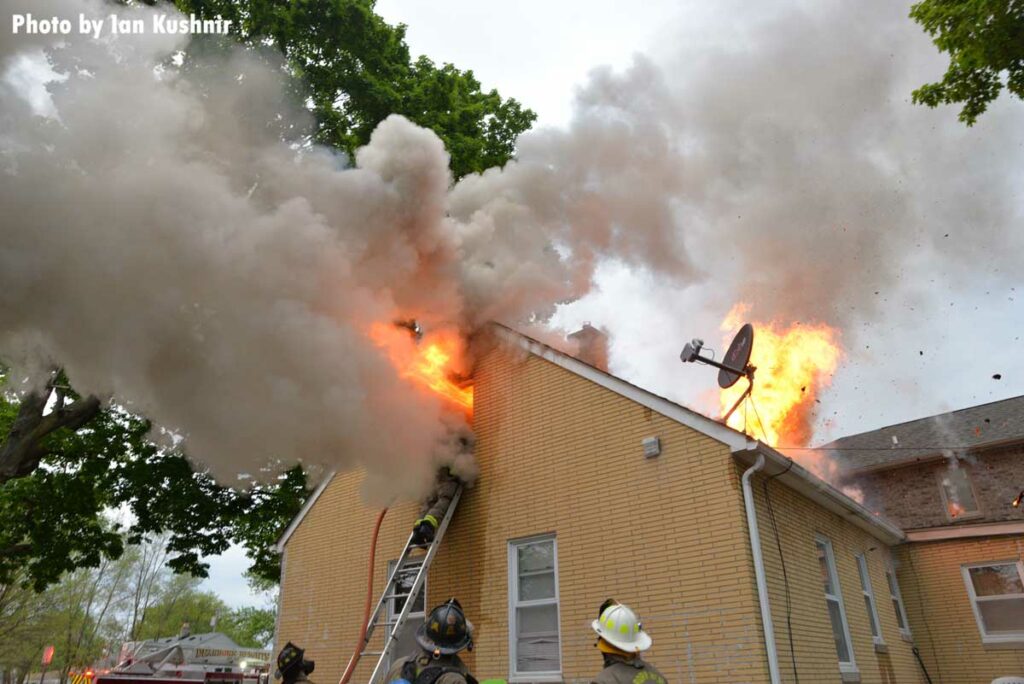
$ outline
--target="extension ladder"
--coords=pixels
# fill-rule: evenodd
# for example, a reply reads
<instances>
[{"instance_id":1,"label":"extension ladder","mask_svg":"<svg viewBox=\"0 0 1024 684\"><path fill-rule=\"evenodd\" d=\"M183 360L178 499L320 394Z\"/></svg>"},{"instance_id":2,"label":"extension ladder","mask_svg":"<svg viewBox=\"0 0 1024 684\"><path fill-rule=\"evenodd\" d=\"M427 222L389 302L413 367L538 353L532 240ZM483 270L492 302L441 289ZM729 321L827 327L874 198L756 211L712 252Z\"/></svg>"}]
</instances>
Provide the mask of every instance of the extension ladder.
<instances>
[{"instance_id":1,"label":"extension ladder","mask_svg":"<svg viewBox=\"0 0 1024 684\"><path fill-rule=\"evenodd\" d=\"M431 564L441 543L462 494L463 487L460 483L443 518L439 524L433 541L426 545L414 544L411 532L403 551L388 579L383 591L369 620L359 656L369 655L378 656L378 660L371 674L367 684L376 684L381 681L386 672L397 638L405 624L417 596L421 591ZM404 604L388 633L381 651L375 652L366 650L375 629L382 616L386 614L386 607L389 601L397 598L405 598ZM408 561L421 559L422 562L407 593L398 593L399 580L403 577L402 570ZM412 551L426 547L426 554L413 556Z\"/></svg>"}]
</instances>

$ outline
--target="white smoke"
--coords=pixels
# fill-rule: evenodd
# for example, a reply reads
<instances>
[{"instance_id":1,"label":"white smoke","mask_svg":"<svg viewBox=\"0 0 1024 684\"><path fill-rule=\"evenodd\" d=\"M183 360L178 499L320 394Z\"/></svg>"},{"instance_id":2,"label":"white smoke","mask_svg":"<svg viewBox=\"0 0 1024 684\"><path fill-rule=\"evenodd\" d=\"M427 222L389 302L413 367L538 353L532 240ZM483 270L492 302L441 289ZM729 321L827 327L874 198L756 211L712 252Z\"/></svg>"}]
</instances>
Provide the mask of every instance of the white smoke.
<instances>
[{"instance_id":1,"label":"white smoke","mask_svg":"<svg viewBox=\"0 0 1024 684\"><path fill-rule=\"evenodd\" d=\"M180 72L165 60L190 46L179 38L146 35L96 41L78 36L23 41L5 34L0 42L0 70L47 46L51 68L67 80L51 85L55 118L37 116L19 88L0 84L0 194L5 210L0 237L0 350L18 369L59 362L79 390L113 398L185 437L188 454L227 480L272 458L341 467L366 466L380 490L409 491L431 480L430 472L449 452L459 422L438 398L410 389L365 333L371 324L415 316L427 329L453 325L467 335L489 320L536 323L591 289L596 266L611 259L682 285L716 278L753 303L755 317L816 318L844 326L872 313L870 290L895 285L904 267L919 259L944 270L991 259L1008 266L1022 254L1019 222L1020 112L997 107L974 131L963 130L949 111L933 112L907 104L909 89L933 75L921 55L932 48L898 6L879 0L869 3L813 2L750 21L734 48L680 48L667 69L642 56L623 74L598 69L578 95L576 116L569 130L542 130L522 136L517 161L452 185L439 138L397 116L383 121L348 169L330 151L282 142L309 124L303 110L289 105L279 67L265 56L237 50ZM111 9L96 0L19 1L11 12L106 16ZM951 247L942 235L969 230L980 238Z\"/></svg>"}]
</instances>

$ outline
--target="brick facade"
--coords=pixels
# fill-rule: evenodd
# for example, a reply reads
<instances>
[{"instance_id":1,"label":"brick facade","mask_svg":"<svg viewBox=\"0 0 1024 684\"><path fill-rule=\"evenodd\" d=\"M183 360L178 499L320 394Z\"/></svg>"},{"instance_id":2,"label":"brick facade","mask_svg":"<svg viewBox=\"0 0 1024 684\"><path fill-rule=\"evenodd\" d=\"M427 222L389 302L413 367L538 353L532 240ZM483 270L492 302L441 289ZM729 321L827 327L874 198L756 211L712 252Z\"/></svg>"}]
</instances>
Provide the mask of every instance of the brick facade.
<instances>
[{"instance_id":1,"label":"brick facade","mask_svg":"<svg viewBox=\"0 0 1024 684\"><path fill-rule=\"evenodd\" d=\"M970 479L980 512L979 516L948 517L939 485L941 476L949 467L945 459L912 464L861 474L847 478L864 492L866 506L882 514L908 530L949 525L963 525L983 522L1024 521L1024 507L1013 508L1010 503L1024 485L1024 446L1018 445L1012 447L985 451L960 462L959 467L965 471Z\"/></svg>"},{"instance_id":2,"label":"brick facade","mask_svg":"<svg viewBox=\"0 0 1024 684\"><path fill-rule=\"evenodd\" d=\"M768 672L740 483L741 471L725 444L539 357L493 350L480 359L475 370L475 430L481 478L466 494L428 577L428 605L457 595L476 627L476 649L465 658L479 678L509 678L508 540L538 534L554 534L557 540L562 676L565 682L587 682L601 665L589 625L599 604L610 595L636 607L655 641L649 657L672 682L768 682ZM803 683L841 681L814 548L816 531L832 539L862 683L920 682L906 643L896 635L880 559L887 549L863 531L776 482L770 488L789 579L798 672ZM292 639L317 661L316 680L338 679L357 637L366 587L366 553L375 513L359 501L360 473L336 476L290 538L285 549L277 646ZM759 483L757 502L783 679L792 682L784 584L775 540ZM378 593L385 578L387 561L398 555L417 512L415 503L393 507L383 525L374 574ZM859 550L867 550L888 649L885 655L874 652L853 555ZM640 440L651 435L661 437L662 454L645 460ZM362 663L353 680L366 682L372 663Z\"/></svg>"},{"instance_id":3,"label":"brick facade","mask_svg":"<svg viewBox=\"0 0 1024 684\"><path fill-rule=\"evenodd\" d=\"M961 571L962 564L1024 559L1024 534L976 539L959 539L901 545L897 550L898 574L914 638L934 684L988 684L998 676L1024 676L1024 643L1010 648L983 645Z\"/></svg>"}]
</instances>

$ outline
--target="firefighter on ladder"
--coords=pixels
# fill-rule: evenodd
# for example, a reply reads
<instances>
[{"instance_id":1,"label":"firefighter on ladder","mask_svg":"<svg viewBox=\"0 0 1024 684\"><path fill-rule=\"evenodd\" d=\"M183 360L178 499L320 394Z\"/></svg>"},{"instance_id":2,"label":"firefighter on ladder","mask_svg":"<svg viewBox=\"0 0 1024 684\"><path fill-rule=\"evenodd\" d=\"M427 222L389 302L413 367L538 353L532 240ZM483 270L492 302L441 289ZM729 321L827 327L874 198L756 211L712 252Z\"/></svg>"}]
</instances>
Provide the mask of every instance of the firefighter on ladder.
<instances>
[{"instance_id":1,"label":"firefighter on ladder","mask_svg":"<svg viewBox=\"0 0 1024 684\"><path fill-rule=\"evenodd\" d=\"M640 653L650 648L653 640L644 630L638 615L627 606L609 598L601 605L597 620L592 621L592 628L598 636L597 646L603 655L604 667L592 680L592 684L666 684L665 678L654 666L646 662L640 657Z\"/></svg>"},{"instance_id":2,"label":"firefighter on ladder","mask_svg":"<svg viewBox=\"0 0 1024 684\"><path fill-rule=\"evenodd\" d=\"M395 661L384 680L390 684L478 684L457 654L464 649L472 649L472 626L466 618L458 599L452 598L433 609L425 622L417 630L415 638L421 650Z\"/></svg>"},{"instance_id":3,"label":"firefighter on ladder","mask_svg":"<svg viewBox=\"0 0 1024 684\"><path fill-rule=\"evenodd\" d=\"M429 496L424 502L420 518L414 522L412 543L421 547L430 544L434 539L440 522L444 517L461 483L459 479L451 473L450 467L445 466L438 470L433 490Z\"/></svg>"}]
</instances>

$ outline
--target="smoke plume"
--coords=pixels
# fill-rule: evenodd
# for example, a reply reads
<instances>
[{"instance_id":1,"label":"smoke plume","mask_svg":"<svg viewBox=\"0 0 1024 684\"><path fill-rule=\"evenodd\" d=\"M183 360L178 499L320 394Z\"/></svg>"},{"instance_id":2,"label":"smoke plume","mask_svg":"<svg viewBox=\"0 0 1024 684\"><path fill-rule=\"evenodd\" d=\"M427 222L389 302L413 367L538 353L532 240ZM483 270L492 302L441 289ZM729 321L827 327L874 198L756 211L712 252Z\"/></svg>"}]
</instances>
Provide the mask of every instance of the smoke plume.
<instances>
[{"instance_id":1,"label":"smoke plume","mask_svg":"<svg viewBox=\"0 0 1024 684\"><path fill-rule=\"evenodd\" d=\"M366 334L372 324L415 317L426 328L457 328L465 337L490 320L537 324L592 288L597 265L612 260L683 286L715 279L752 304L754 316L814 319L845 327L873 314L872 290L897 286L902 273L919 263L952 272L982 260L1008 276L1019 255L1021 112L997 107L973 130L963 130L949 111L933 112L907 104L909 90L935 73L934 50L897 5L879 0L866 3L816 2L750 19L732 46L686 43L658 62L641 56L623 73L597 69L577 96L576 116L568 130L540 130L521 137L517 161L452 184L445 151L437 136L392 115L349 163L330 151L295 142L309 122L303 108L288 101L279 65L266 55L242 51L195 59L182 71L166 61L189 45L182 37L145 35L96 41L79 35L23 38L2 33L0 70L8 74L44 54L63 81L50 83L55 115L39 116L9 76L0 86L0 199L5 209L0 238L0 351L21 372L59 362L78 390L109 397L185 438L188 454L224 480L273 460L368 469L379 491L414 491L451 452L461 425L439 398L411 389ZM97 0L22 2L11 11L104 17L113 10ZM118 7L118 14L145 16L154 10Z\"/></svg>"}]
</instances>

